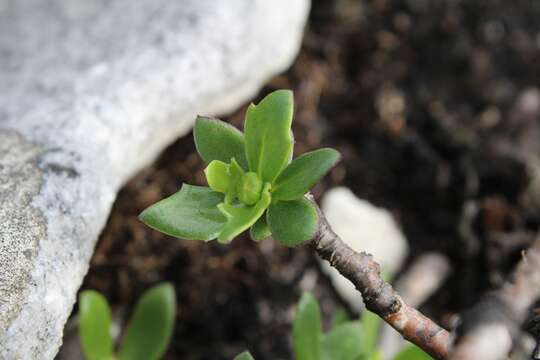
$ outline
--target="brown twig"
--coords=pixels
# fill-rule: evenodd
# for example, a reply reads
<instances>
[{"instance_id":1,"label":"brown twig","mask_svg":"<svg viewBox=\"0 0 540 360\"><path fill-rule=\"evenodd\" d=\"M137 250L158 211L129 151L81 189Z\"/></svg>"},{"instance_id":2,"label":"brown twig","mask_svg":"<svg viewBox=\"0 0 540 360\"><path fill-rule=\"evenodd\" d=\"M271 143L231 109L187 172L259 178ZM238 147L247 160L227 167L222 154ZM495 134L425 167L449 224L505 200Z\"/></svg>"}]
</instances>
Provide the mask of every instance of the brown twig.
<instances>
[{"instance_id":1,"label":"brown twig","mask_svg":"<svg viewBox=\"0 0 540 360\"><path fill-rule=\"evenodd\" d=\"M439 253L433 252L423 254L416 258L407 270L399 278L393 285L394 289L398 292L403 300L411 307L417 308L423 304L436 290L440 288L452 271L450 263L447 257ZM380 348L384 349L383 359L393 359L398 352L403 348L404 344L403 338L389 326L384 326L381 330L379 341Z\"/></svg>"},{"instance_id":2,"label":"brown twig","mask_svg":"<svg viewBox=\"0 0 540 360\"><path fill-rule=\"evenodd\" d=\"M481 359L485 360L505 358L510 351L514 340L519 333L520 326L528 315L530 308L540 296L540 235L523 256L514 273L513 278L500 289L490 294L469 311L463 315L461 330L457 333L462 333L457 339L455 349L450 356L449 360L458 360Z\"/></svg>"},{"instance_id":3,"label":"brown twig","mask_svg":"<svg viewBox=\"0 0 540 360\"><path fill-rule=\"evenodd\" d=\"M326 260L344 276L351 281L361 293L367 309L377 314L401 334L406 339L415 344L436 359L447 359L450 340L449 333L415 309L406 304L390 285L384 281L380 275L380 267L369 254L356 252L341 240L333 231L318 206L319 220L317 232L312 240L311 244L320 257Z\"/></svg>"}]
</instances>

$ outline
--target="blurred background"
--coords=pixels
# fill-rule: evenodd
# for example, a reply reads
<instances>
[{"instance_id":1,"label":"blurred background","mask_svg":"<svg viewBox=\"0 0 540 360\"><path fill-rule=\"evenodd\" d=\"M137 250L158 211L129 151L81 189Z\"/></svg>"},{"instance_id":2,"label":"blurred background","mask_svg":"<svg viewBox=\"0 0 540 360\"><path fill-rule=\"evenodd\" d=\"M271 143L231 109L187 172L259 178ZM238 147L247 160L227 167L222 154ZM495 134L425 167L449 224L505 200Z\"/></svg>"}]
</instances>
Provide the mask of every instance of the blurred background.
<instances>
[{"instance_id":1,"label":"blurred background","mask_svg":"<svg viewBox=\"0 0 540 360\"><path fill-rule=\"evenodd\" d=\"M447 258L453 272L420 308L443 325L451 327L454 315L476 302L483 293L501 285L523 251L534 239L540 220L540 0L435 1L419 0L388 1L314 0L300 53L288 72L273 78L260 93L258 100L273 89L291 88L295 97L295 155L324 146L336 147L343 155L342 161L313 191L319 201L327 189L340 185L350 188L355 195L391 212L407 239L409 250L402 266L405 271L420 255L433 251ZM161 280L171 281L176 288L179 310L175 333L166 359L229 359L247 347L257 359L291 359L291 322L302 290L310 290L320 300L326 326L334 310L345 308L355 317L354 309L338 294L327 277L320 272L317 260L308 248L288 249L268 240L256 244L245 235L228 245L173 240L145 226L136 217L144 208L179 189L181 183L204 184L203 165L189 134L171 145L154 164L140 173L122 189L98 245L83 287L103 291L115 309L128 313L141 292ZM241 128L246 107L223 119Z\"/></svg>"}]
</instances>

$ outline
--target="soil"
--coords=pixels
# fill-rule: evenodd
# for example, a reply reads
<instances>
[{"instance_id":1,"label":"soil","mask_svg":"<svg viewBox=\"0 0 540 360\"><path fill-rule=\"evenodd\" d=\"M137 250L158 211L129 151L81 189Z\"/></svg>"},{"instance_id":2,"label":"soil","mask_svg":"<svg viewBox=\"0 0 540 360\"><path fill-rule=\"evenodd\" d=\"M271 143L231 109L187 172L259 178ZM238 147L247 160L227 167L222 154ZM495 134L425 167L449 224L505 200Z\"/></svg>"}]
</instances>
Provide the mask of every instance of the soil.
<instances>
[{"instance_id":1,"label":"soil","mask_svg":"<svg viewBox=\"0 0 540 360\"><path fill-rule=\"evenodd\" d=\"M450 257L455 273L421 310L444 324L456 313L473 304L486 291L499 286L539 230L540 213L524 195L530 183L527 162L531 154L540 154L539 142L540 79L540 2L526 0L446 1L366 1L314 1L301 52L290 71L271 80L258 97L276 88L294 89L296 108L294 126L296 155L321 146L336 147L344 156L340 164L313 190L317 199L330 186L347 185L360 197L391 210L400 223L412 247L409 262L425 251L438 251ZM172 144L152 166L144 170L124 187L115 204L108 223L100 239L83 287L103 291L115 308L129 311L142 291L160 281L171 281L176 288L179 310L175 333L166 359L230 359L246 348L258 359L291 359L291 322L302 288L315 273L319 278L313 291L320 300L326 321L337 308L346 307L319 271L314 255L306 248L288 249L268 240L256 244L243 235L228 245L176 240L151 230L138 221L137 214L152 203L177 191L183 182L204 185L203 164L196 153L191 134ZM246 107L224 119L241 128Z\"/></svg>"}]
</instances>

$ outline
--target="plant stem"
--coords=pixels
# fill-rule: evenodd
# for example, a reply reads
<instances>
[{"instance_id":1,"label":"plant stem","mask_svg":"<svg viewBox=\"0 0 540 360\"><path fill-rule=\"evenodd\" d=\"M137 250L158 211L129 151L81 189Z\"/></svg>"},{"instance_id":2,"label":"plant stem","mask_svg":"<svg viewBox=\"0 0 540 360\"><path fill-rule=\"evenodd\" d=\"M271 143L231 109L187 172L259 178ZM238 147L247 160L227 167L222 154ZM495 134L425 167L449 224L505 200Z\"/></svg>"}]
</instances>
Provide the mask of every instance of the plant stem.
<instances>
[{"instance_id":1,"label":"plant stem","mask_svg":"<svg viewBox=\"0 0 540 360\"><path fill-rule=\"evenodd\" d=\"M333 231L319 208L316 204L319 217L318 228L310 244L322 259L326 260L344 276L351 281L362 295L366 308L379 316L400 333L403 337L421 348L436 359L447 359L450 344L450 334L444 329L412 307L408 306L391 286L383 280L380 274L380 267L371 255L363 252L359 253L351 248Z\"/></svg>"}]
</instances>

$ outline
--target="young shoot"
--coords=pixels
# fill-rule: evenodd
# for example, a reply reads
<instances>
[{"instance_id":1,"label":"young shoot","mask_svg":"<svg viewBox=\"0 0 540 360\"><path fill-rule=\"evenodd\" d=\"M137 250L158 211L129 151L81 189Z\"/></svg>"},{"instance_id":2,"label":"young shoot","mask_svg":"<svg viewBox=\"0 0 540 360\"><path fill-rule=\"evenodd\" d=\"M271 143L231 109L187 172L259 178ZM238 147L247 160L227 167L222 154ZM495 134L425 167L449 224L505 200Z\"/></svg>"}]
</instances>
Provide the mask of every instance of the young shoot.
<instances>
[{"instance_id":1,"label":"young shoot","mask_svg":"<svg viewBox=\"0 0 540 360\"><path fill-rule=\"evenodd\" d=\"M351 321L344 312L339 312L334 315L332 327L327 333L322 333L320 308L318 302L310 293L304 293L300 300L293 324L293 347L296 360L383 360L382 350L377 347L379 330L381 322L379 318L371 313L365 311L360 320ZM395 356L393 360L427 360L432 358L414 345L406 345L403 350ZM250 357L240 358L240 354L236 359L254 359Z\"/></svg>"},{"instance_id":2,"label":"young shoot","mask_svg":"<svg viewBox=\"0 0 540 360\"><path fill-rule=\"evenodd\" d=\"M258 241L271 235L282 244L289 246L297 246L311 239L316 231L318 219L316 207L305 195L336 163L341 156L333 149L325 148L306 153L292 160L294 140L291 129L293 114L293 93L287 90L278 90L268 95L257 105L251 104L247 109L243 133L232 126L217 119L198 117L194 129L195 144L198 152L207 165L205 173L209 188L184 184L180 191L148 208L140 214L140 219L149 226L166 234L183 239L208 241L215 239L222 243L227 243L248 229L253 240Z\"/></svg>"}]
</instances>

